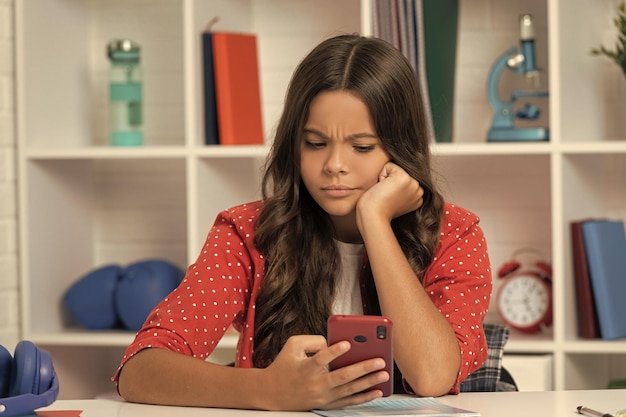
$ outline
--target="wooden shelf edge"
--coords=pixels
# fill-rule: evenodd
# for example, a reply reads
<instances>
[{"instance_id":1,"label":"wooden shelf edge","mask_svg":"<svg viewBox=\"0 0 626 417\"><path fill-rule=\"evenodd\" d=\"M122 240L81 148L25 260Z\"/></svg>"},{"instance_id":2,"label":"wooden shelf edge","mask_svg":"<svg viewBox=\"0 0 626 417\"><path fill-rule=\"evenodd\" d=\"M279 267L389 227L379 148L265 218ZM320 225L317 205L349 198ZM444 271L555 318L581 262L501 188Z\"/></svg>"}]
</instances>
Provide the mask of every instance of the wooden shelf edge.
<instances>
[{"instance_id":1,"label":"wooden shelf edge","mask_svg":"<svg viewBox=\"0 0 626 417\"><path fill-rule=\"evenodd\" d=\"M110 159L159 159L195 157L202 158L227 158L232 157L255 158L266 157L269 148L264 145L244 145L240 146L206 146L196 147L174 146L167 146L115 147L90 147L62 148L28 147L22 153L24 159L31 160L87 160Z\"/></svg>"},{"instance_id":2,"label":"wooden shelf edge","mask_svg":"<svg viewBox=\"0 0 626 417\"><path fill-rule=\"evenodd\" d=\"M55 333L32 333L25 338L38 345L61 347L74 347L78 346L93 347L126 347L132 342L135 334L134 332L118 331L91 331L74 330ZM238 333L228 331L218 344L217 349L232 349L236 348L238 337Z\"/></svg>"}]
</instances>

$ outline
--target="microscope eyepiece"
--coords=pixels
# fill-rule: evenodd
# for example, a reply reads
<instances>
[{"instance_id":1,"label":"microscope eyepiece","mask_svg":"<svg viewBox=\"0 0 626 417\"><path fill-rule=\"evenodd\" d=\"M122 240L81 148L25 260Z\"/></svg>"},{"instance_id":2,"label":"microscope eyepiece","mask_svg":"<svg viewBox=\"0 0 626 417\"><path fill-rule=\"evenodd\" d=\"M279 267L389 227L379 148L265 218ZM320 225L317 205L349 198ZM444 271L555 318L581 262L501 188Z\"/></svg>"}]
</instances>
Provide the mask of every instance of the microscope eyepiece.
<instances>
[{"instance_id":1,"label":"microscope eyepiece","mask_svg":"<svg viewBox=\"0 0 626 417\"><path fill-rule=\"evenodd\" d=\"M534 40L535 36L534 27L531 14L525 14L520 17L520 41L530 40Z\"/></svg>"}]
</instances>

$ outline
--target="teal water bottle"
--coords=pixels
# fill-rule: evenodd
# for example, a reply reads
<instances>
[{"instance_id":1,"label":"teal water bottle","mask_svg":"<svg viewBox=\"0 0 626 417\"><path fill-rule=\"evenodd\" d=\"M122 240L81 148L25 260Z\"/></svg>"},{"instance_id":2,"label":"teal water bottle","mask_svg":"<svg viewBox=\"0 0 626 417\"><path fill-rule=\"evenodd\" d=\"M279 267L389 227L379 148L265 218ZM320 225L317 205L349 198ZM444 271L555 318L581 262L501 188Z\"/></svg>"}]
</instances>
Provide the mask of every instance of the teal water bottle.
<instances>
[{"instance_id":1,"label":"teal water bottle","mask_svg":"<svg viewBox=\"0 0 626 417\"><path fill-rule=\"evenodd\" d=\"M113 146L135 146L143 144L143 108L142 77L140 63L140 46L135 42L128 39L114 39L107 45L107 53L111 63L109 74L110 141Z\"/></svg>"}]
</instances>

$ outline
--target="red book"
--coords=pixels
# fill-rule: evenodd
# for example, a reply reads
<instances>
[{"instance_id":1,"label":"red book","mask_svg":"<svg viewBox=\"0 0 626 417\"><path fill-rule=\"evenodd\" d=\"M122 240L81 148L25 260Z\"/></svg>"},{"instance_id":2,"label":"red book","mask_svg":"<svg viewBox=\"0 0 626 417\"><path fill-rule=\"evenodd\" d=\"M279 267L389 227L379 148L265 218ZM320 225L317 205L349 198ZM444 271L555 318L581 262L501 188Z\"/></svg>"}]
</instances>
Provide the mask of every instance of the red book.
<instances>
[{"instance_id":1,"label":"red book","mask_svg":"<svg viewBox=\"0 0 626 417\"><path fill-rule=\"evenodd\" d=\"M262 144L264 140L262 122L259 77L256 36L251 34L223 32L212 32L213 46L213 60L216 102L220 145Z\"/></svg>"},{"instance_id":2,"label":"red book","mask_svg":"<svg viewBox=\"0 0 626 417\"><path fill-rule=\"evenodd\" d=\"M570 224L572 247L572 257L573 261L576 295L577 303L578 323L579 333L582 338L590 339L600 337L599 323L596 311L589 272L585 247L582 231L582 225L586 220L572 221Z\"/></svg>"}]
</instances>

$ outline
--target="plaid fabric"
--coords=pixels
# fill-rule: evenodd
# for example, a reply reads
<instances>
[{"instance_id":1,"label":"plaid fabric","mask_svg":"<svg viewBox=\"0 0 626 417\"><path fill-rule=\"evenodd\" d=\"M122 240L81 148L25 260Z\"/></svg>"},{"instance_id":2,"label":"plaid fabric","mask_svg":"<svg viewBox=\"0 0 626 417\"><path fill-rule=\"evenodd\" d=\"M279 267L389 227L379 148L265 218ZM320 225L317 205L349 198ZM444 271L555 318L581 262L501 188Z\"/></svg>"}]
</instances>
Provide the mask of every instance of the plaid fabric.
<instances>
[{"instance_id":1,"label":"plaid fabric","mask_svg":"<svg viewBox=\"0 0 626 417\"><path fill-rule=\"evenodd\" d=\"M503 352L504 347L509 337L509 330L506 326L494 324L483 324L488 346L488 357L482 367L470 374L460 385L460 392L483 392L506 391L517 391L516 386L500 380Z\"/></svg>"}]
</instances>

